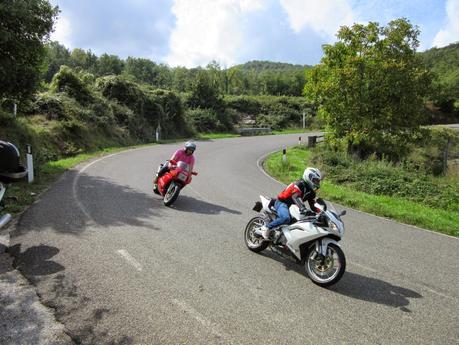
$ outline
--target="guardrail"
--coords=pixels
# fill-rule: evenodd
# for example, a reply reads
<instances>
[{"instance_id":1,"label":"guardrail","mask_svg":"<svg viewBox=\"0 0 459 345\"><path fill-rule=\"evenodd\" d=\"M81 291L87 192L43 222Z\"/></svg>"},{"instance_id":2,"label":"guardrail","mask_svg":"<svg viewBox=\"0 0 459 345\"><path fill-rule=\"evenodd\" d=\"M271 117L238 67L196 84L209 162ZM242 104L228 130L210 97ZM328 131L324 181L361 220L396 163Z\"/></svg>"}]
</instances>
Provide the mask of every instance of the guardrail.
<instances>
[{"instance_id":1,"label":"guardrail","mask_svg":"<svg viewBox=\"0 0 459 345\"><path fill-rule=\"evenodd\" d=\"M247 136L261 134L268 134L272 132L271 128L252 127L250 128L241 128L237 129L237 133L243 136Z\"/></svg>"}]
</instances>

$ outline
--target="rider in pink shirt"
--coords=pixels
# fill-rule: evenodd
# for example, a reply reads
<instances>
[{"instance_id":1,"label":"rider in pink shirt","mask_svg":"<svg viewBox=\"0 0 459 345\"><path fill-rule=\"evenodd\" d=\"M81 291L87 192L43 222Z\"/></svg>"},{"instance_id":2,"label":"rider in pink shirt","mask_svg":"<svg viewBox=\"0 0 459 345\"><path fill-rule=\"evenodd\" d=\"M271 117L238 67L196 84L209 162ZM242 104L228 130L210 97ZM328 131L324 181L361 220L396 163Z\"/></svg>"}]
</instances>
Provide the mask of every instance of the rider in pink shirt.
<instances>
[{"instance_id":1,"label":"rider in pink shirt","mask_svg":"<svg viewBox=\"0 0 459 345\"><path fill-rule=\"evenodd\" d=\"M194 142L188 141L183 149L178 149L171 158L170 161L173 161L177 162L182 161L190 166L190 170L192 172L195 161L194 155L193 154L196 148L196 144ZM165 173L169 171L170 165L169 161L166 161L163 165L158 171L156 175L154 183L156 183L158 178L165 174Z\"/></svg>"},{"instance_id":2,"label":"rider in pink shirt","mask_svg":"<svg viewBox=\"0 0 459 345\"><path fill-rule=\"evenodd\" d=\"M190 168L190 172L191 170L192 172L195 161L195 159L193 155L193 151L189 148L186 148L182 149L178 149L171 158L170 160L177 162L182 161L186 163ZM190 152L192 153L190 155L189 151Z\"/></svg>"}]
</instances>

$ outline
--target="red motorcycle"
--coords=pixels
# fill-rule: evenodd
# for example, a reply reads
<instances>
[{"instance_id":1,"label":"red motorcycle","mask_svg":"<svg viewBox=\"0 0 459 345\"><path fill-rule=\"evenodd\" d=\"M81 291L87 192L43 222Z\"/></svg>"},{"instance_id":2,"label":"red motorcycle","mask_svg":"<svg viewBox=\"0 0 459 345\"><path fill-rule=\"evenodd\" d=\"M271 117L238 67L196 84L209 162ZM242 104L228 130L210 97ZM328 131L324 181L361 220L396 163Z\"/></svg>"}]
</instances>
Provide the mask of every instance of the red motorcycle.
<instances>
[{"instance_id":1,"label":"red motorcycle","mask_svg":"<svg viewBox=\"0 0 459 345\"><path fill-rule=\"evenodd\" d=\"M154 183L153 190L156 194L163 196L164 205L169 206L176 201L181 189L185 187L187 184L191 183L192 175L197 175L198 173L191 170L191 167L183 161L176 162L172 160L169 161L170 168L169 172L165 173L165 174L158 178L157 183Z\"/></svg>"}]
</instances>

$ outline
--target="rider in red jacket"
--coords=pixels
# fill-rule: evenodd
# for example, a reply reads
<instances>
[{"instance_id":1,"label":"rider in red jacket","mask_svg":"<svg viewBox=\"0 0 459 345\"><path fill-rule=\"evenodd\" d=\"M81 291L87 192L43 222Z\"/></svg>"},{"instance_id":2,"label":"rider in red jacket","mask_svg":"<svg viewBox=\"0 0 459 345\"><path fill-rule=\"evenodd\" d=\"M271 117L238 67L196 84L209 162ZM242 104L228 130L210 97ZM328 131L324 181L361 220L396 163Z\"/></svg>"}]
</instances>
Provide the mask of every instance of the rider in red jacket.
<instances>
[{"instance_id":1,"label":"rider in red jacket","mask_svg":"<svg viewBox=\"0 0 459 345\"><path fill-rule=\"evenodd\" d=\"M262 235L265 240L268 240L272 229L279 226L290 222L290 217L289 208L292 204L296 204L299 208L301 213L305 213L307 210L304 204L305 201L308 201L311 210L315 210L314 204L316 196L316 192L319 188L322 179L322 175L319 169L308 167L304 172L301 179L290 184L278 195L274 205L274 207L277 213L278 217L267 225L263 225L260 229Z\"/></svg>"}]
</instances>

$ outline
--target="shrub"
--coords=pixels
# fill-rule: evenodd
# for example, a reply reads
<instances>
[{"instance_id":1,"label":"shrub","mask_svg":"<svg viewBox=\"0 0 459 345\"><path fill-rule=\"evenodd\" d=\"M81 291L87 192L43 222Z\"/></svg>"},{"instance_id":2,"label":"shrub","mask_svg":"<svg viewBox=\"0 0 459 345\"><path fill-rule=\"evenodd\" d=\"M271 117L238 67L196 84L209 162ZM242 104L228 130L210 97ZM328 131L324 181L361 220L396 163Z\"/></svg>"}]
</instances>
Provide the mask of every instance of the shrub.
<instances>
[{"instance_id":1,"label":"shrub","mask_svg":"<svg viewBox=\"0 0 459 345\"><path fill-rule=\"evenodd\" d=\"M223 127L218 118L216 111L211 109L204 109L199 108L195 109L191 109L187 110L185 115L188 121L195 130L201 132L206 133L220 131Z\"/></svg>"},{"instance_id":2,"label":"shrub","mask_svg":"<svg viewBox=\"0 0 459 345\"><path fill-rule=\"evenodd\" d=\"M327 178L339 184L346 184L351 186L357 190L377 195L398 196L409 200L455 211L459 211L459 183L451 183L443 179L434 178L422 171L409 170L405 165L397 164L384 160L379 160L372 156L372 159L362 161L345 153L337 151L333 151L325 146L316 148L311 158L311 162L315 165L319 166L326 174Z\"/></svg>"},{"instance_id":3,"label":"shrub","mask_svg":"<svg viewBox=\"0 0 459 345\"><path fill-rule=\"evenodd\" d=\"M66 92L70 96L77 100L80 104L86 104L92 102L93 99L90 91L88 88L72 69L66 66L61 66L59 72L55 74L52 80L51 85L51 89L56 92Z\"/></svg>"}]
</instances>

